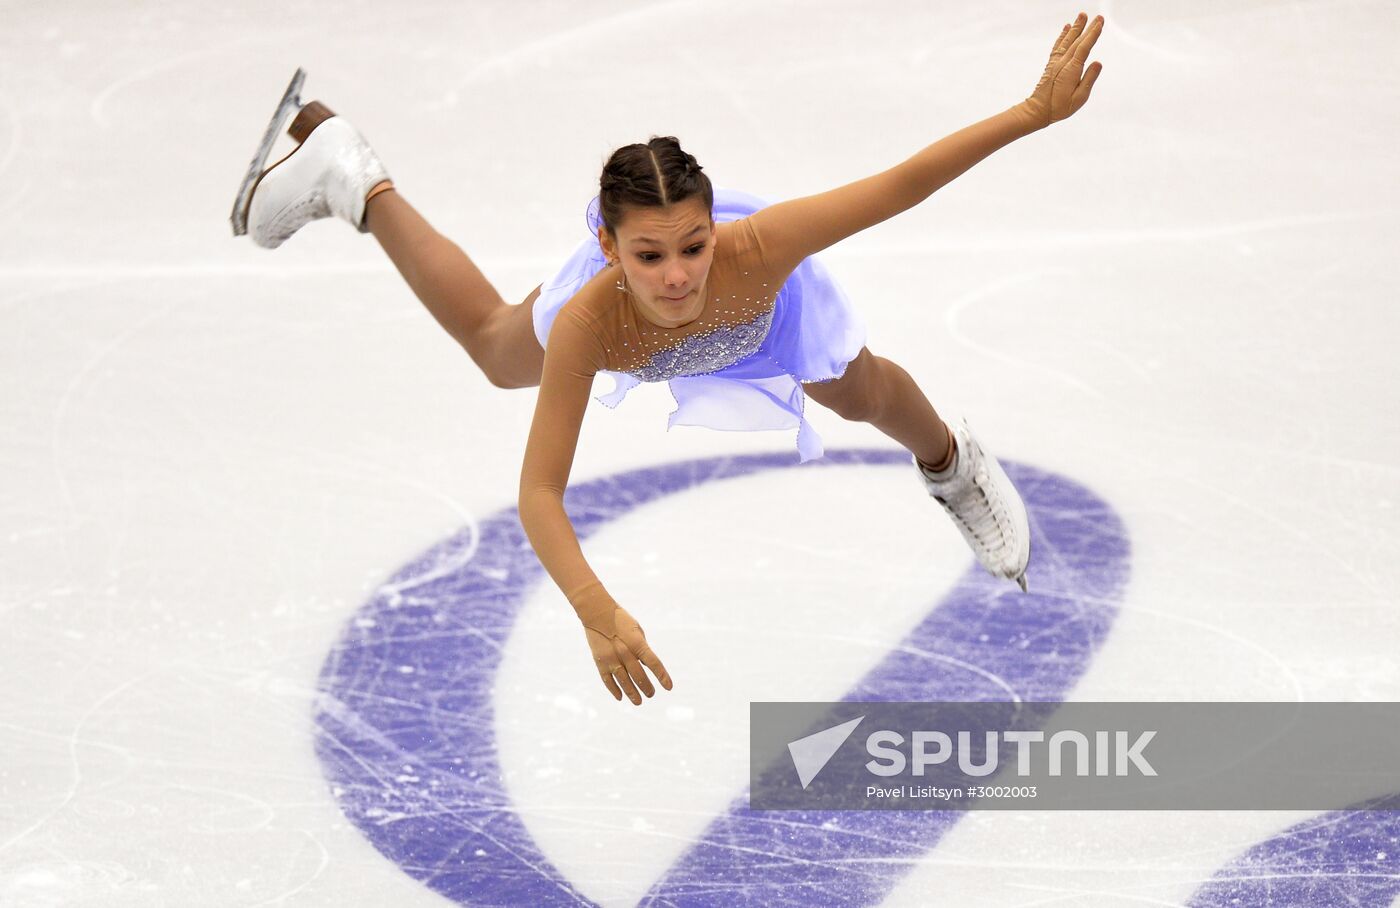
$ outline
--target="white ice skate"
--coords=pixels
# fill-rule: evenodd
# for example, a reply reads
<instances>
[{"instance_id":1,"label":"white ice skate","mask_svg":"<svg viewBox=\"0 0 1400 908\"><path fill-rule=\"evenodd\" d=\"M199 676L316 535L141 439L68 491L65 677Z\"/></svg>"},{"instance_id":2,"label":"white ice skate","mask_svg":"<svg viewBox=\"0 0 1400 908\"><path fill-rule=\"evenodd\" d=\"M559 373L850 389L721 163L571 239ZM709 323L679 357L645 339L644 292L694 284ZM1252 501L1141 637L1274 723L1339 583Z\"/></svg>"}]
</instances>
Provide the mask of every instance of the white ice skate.
<instances>
[{"instance_id":1,"label":"white ice skate","mask_svg":"<svg viewBox=\"0 0 1400 908\"><path fill-rule=\"evenodd\" d=\"M370 146L353 126L316 100L302 106L298 94L306 73L298 69L276 110L237 195L231 217L234 235L249 234L257 245L275 249L309 221L332 216L340 217L362 232L369 232L364 220L366 196L377 185L388 180L388 174ZM298 112L287 132L300 144L289 154L267 170L262 169L285 116L295 108Z\"/></svg>"},{"instance_id":2,"label":"white ice skate","mask_svg":"<svg viewBox=\"0 0 1400 908\"><path fill-rule=\"evenodd\" d=\"M950 474L941 480L934 480L915 457L913 461L929 495L936 499L954 519L980 564L992 575L1013 580L1026 592L1027 586L1025 575L1029 559L1030 535L1027 513L1022 499L995 458L984 451L973 437L964 420L963 426L951 426L958 452Z\"/></svg>"}]
</instances>

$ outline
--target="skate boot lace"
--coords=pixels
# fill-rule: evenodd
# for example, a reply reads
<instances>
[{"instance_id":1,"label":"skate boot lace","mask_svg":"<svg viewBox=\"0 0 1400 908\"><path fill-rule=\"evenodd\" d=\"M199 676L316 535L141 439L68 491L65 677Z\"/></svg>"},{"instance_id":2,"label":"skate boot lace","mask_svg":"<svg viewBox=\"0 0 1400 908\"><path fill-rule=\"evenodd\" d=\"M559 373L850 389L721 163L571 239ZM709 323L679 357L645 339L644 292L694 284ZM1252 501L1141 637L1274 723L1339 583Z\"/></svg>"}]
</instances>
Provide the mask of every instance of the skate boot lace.
<instances>
[{"instance_id":1,"label":"skate boot lace","mask_svg":"<svg viewBox=\"0 0 1400 908\"><path fill-rule=\"evenodd\" d=\"M997 563L1003 554L1009 552L1013 525L1005 503L985 467L983 456L979 450L976 455L976 465L973 473L963 485L948 496L934 496L957 522L964 536L972 545L981 562L994 569L1001 568Z\"/></svg>"},{"instance_id":2,"label":"skate boot lace","mask_svg":"<svg viewBox=\"0 0 1400 908\"><path fill-rule=\"evenodd\" d=\"M308 222L330 216L332 212L324 191L317 185L276 214L272 220L266 225L265 232L282 240L287 239Z\"/></svg>"}]
</instances>

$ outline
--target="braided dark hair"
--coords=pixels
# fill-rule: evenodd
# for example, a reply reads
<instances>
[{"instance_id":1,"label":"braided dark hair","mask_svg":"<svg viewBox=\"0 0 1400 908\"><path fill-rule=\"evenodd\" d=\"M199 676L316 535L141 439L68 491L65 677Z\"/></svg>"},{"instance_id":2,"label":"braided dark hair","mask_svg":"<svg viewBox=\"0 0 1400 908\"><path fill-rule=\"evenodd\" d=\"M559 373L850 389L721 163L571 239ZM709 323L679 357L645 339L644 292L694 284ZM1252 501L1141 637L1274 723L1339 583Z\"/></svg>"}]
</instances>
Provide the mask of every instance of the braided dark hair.
<instances>
[{"instance_id":1,"label":"braided dark hair","mask_svg":"<svg viewBox=\"0 0 1400 908\"><path fill-rule=\"evenodd\" d=\"M677 139L673 136L653 137L648 142L624 146L613 153L604 167L600 180L599 207L603 225L614 233L629 208L664 207L695 197L703 201L708 213L713 211L714 196L712 184L694 156L683 151Z\"/></svg>"}]
</instances>

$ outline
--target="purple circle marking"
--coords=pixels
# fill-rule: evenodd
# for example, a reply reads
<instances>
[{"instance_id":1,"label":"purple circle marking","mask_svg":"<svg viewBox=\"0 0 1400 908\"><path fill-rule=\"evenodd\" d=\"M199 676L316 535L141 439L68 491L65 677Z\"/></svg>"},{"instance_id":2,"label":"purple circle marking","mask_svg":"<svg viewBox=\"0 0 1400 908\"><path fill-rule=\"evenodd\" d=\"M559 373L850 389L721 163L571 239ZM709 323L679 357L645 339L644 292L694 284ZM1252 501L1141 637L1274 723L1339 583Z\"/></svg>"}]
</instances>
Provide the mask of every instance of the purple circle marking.
<instances>
[{"instance_id":1,"label":"purple circle marking","mask_svg":"<svg viewBox=\"0 0 1400 908\"><path fill-rule=\"evenodd\" d=\"M398 572L356 613L322 669L315 717L317 751L341 810L383 854L435 891L463 905L591 905L536 846L501 784L490 692L506 640L528 592L545 576L511 507L433 548ZM1123 523L1106 503L1076 482L1026 466L1004 462L1030 513L1034 551L1027 596L973 564L921 623L845 695L851 701L1006 700L1009 690L1026 701L1061 701L1085 670L1110 629L1129 574L1129 545ZM713 821L641 900L644 905L866 905L879 903L962 816L958 811L750 812L740 791L727 812ZM631 471L569 487L564 502L580 540L641 505L681 490L762 471L848 465L912 468L905 451L844 449L798 467L789 453L708 458ZM931 501L930 520L943 519Z\"/></svg>"},{"instance_id":2,"label":"purple circle marking","mask_svg":"<svg viewBox=\"0 0 1400 908\"><path fill-rule=\"evenodd\" d=\"M1195 893L1189 903L1190 908L1252 908L1262 906L1352 906L1356 908L1390 908L1400 894L1400 795L1393 795L1306 820L1251 848L1216 874L1214 878Z\"/></svg>"}]
</instances>

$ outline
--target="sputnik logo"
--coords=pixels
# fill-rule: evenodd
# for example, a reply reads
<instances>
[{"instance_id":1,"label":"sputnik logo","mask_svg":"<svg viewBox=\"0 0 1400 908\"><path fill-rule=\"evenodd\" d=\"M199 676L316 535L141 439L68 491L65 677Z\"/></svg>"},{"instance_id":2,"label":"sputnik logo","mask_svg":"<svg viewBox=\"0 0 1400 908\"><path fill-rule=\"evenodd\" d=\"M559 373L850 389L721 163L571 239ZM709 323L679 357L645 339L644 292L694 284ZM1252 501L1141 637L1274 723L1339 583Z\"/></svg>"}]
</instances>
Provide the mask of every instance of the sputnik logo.
<instances>
[{"instance_id":1,"label":"sputnik logo","mask_svg":"<svg viewBox=\"0 0 1400 908\"><path fill-rule=\"evenodd\" d=\"M864 718L864 715L844 723L796 740L787 745L804 791L808 788L809 784L824 767L835 753Z\"/></svg>"}]
</instances>

